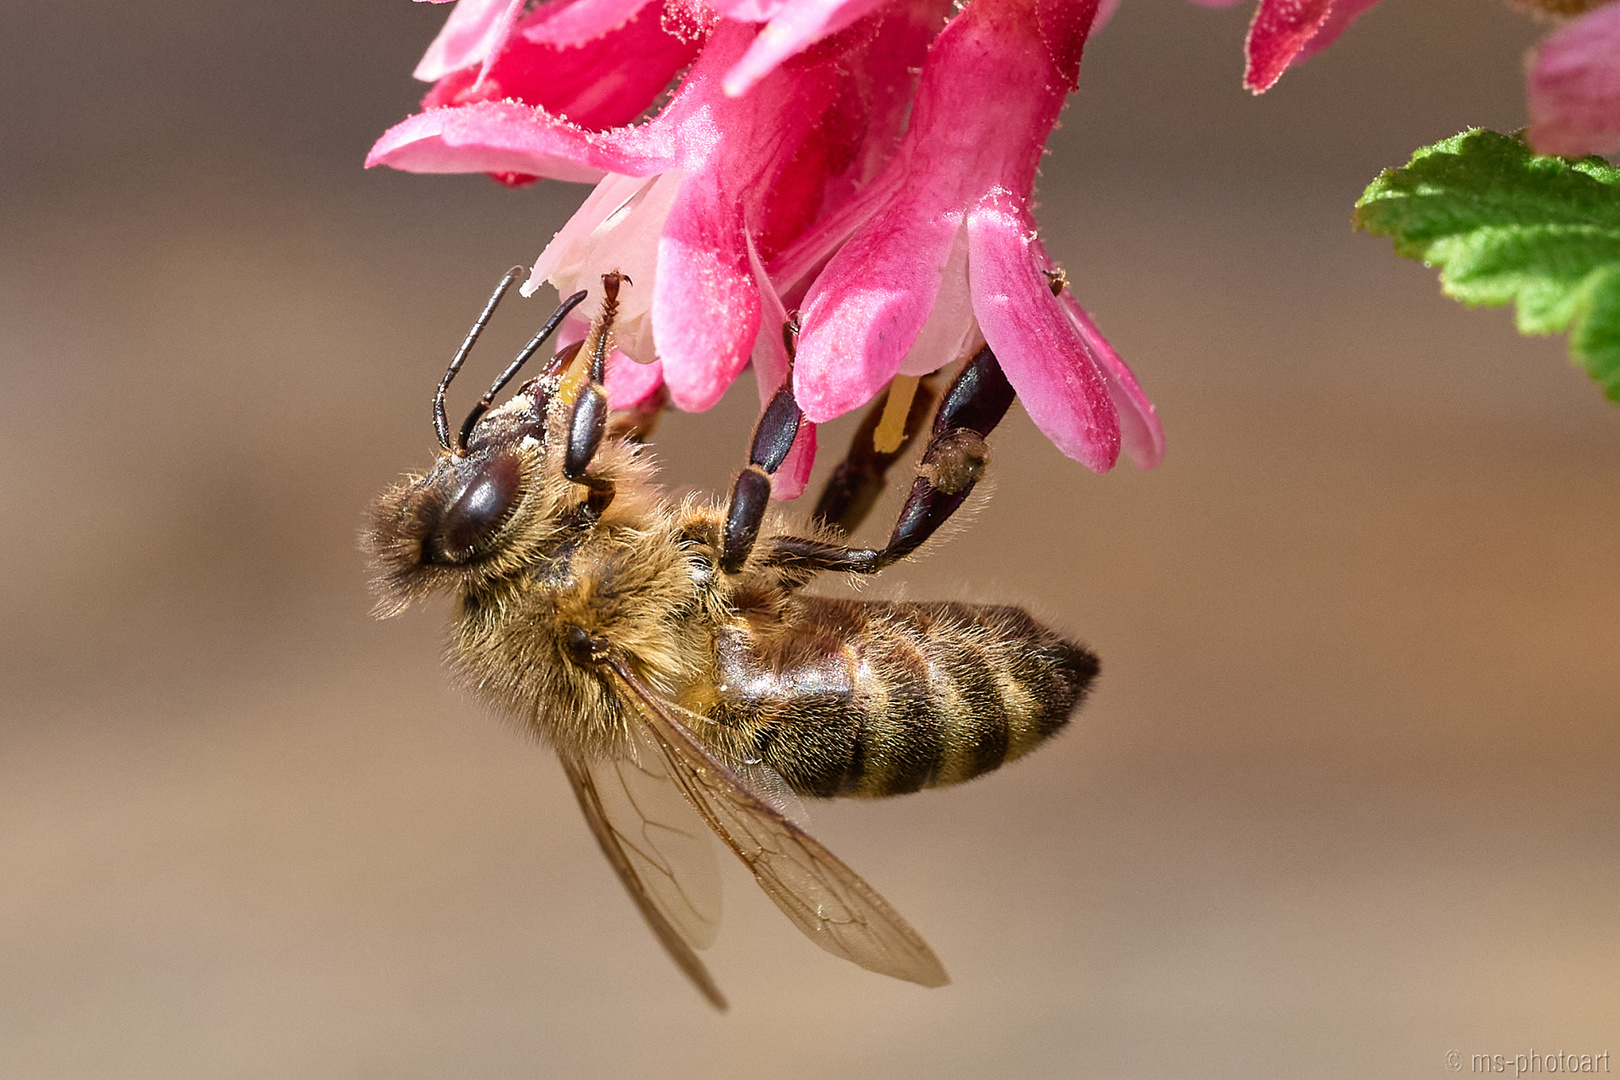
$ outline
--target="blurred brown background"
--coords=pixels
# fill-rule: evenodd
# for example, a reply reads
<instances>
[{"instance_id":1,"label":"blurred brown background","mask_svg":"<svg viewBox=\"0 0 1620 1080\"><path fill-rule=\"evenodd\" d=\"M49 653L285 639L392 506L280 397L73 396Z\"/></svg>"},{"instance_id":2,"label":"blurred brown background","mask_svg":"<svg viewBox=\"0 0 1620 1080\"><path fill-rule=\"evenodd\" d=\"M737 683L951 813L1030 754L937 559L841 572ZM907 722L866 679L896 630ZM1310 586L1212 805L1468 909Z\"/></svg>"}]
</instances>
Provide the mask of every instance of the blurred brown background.
<instances>
[{"instance_id":1,"label":"blurred brown background","mask_svg":"<svg viewBox=\"0 0 1620 1080\"><path fill-rule=\"evenodd\" d=\"M1258 101L1238 88L1247 9L1214 12L1174 0L1131 0L1097 40L1044 172L1042 221L1077 290L1160 405L1171 447L1162 469L1095 477L1059 457L1016 412L999 437L999 486L971 529L892 578L911 595L1020 601L1092 643L1105 658L1102 688L1070 732L1035 757L966 788L880 804L815 807L814 829L927 933L957 982L932 993L863 973L806 945L733 865L726 932L710 957L734 1011L713 1015L661 954L611 877L548 756L449 688L437 663L444 605L373 623L355 536L373 493L432 455L429 397L445 362L500 271L535 256L585 189L360 171L365 148L420 95L407 75L447 9L398 1L8 3L0 55L0 414L12 456L0 482L0 1078L868 1077L1419 1077L1451 1075L1445 1055L1620 1051L1620 583L1620 415L1567 361L1563 339L1519 340L1504 312L1468 312L1440 296L1434 275L1347 226L1352 200L1379 169L1469 125L1521 125L1521 54L1541 30L1491 1L1392 0ZM675 487L719 488L741 457L754 398L746 385L713 414L668 421L657 448ZM474 367L487 372L539 321L544 300L503 311Z\"/></svg>"}]
</instances>

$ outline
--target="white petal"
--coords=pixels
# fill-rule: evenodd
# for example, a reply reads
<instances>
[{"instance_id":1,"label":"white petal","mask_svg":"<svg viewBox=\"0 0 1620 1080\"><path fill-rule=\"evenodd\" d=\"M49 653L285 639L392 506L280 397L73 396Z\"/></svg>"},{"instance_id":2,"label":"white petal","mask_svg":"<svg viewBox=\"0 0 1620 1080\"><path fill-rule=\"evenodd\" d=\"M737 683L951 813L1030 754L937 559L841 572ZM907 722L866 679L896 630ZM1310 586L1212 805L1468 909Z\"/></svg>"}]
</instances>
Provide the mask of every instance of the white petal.
<instances>
[{"instance_id":1,"label":"white petal","mask_svg":"<svg viewBox=\"0 0 1620 1080\"><path fill-rule=\"evenodd\" d=\"M621 291L618 322L615 338L618 348L637 362L649 363L656 358L649 319L657 261L658 240L682 179L681 170L670 170L613 208L580 244L578 257L559 267L548 278L564 296L582 289L595 293L599 291L601 275L613 271L630 277L630 284Z\"/></svg>"}]
</instances>

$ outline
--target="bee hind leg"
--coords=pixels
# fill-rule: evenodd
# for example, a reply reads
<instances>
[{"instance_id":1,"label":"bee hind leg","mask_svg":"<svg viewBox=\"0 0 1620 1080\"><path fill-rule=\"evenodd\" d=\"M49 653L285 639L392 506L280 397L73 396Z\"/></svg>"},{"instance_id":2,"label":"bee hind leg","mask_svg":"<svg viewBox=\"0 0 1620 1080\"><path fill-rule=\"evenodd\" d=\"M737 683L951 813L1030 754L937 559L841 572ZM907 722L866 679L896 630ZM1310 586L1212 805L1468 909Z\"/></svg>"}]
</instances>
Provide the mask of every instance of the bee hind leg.
<instances>
[{"instance_id":1,"label":"bee hind leg","mask_svg":"<svg viewBox=\"0 0 1620 1080\"><path fill-rule=\"evenodd\" d=\"M914 552L962 505L981 476L987 461L985 439L1006 413L1015 395L990 348L982 348L956 376L941 402L913 484L887 545L881 550L853 548L803 538L783 537L774 541L773 563L811 570L874 573Z\"/></svg>"},{"instance_id":2,"label":"bee hind leg","mask_svg":"<svg viewBox=\"0 0 1620 1080\"><path fill-rule=\"evenodd\" d=\"M898 445L891 450L882 451L877 448L876 432L890 405L887 399L874 402L861 421L844 459L837 465L825 485L813 512L814 519L846 536L853 534L862 524L883 490L890 466L907 452L924 426L924 420L937 398L937 390L924 380L917 386L909 406Z\"/></svg>"}]
</instances>

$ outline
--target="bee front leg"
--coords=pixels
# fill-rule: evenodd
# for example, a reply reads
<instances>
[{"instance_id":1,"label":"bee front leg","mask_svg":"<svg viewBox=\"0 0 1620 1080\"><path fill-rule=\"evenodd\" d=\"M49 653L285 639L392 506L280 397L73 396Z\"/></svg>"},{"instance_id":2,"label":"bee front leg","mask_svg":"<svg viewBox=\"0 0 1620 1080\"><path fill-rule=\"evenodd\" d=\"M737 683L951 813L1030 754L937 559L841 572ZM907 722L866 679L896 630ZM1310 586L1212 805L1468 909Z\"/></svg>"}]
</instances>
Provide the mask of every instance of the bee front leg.
<instances>
[{"instance_id":1,"label":"bee front leg","mask_svg":"<svg viewBox=\"0 0 1620 1080\"><path fill-rule=\"evenodd\" d=\"M617 489L611 479L589 475L588 470L600 447L605 432L608 413L608 398L605 386L606 358L612 347L612 330L617 311L619 286L629 280L616 271L602 275L604 294L602 311L586 342L588 353L584 368L584 379L572 401L567 427L567 440L564 450L563 473L568 480L588 487L588 494L583 509L590 518L598 518L613 500Z\"/></svg>"},{"instance_id":2,"label":"bee front leg","mask_svg":"<svg viewBox=\"0 0 1620 1080\"><path fill-rule=\"evenodd\" d=\"M616 489L612 479L589 475L587 471L600 447L605 430L608 411L608 401L605 387L593 380L580 390L573 404L564 455L563 472L566 479L589 488L584 510L592 518L599 517L615 497Z\"/></svg>"},{"instance_id":3,"label":"bee front leg","mask_svg":"<svg viewBox=\"0 0 1620 1080\"><path fill-rule=\"evenodd\" d=\"M917 475L887 545L881 550L851 548L802 538L786 537L776 540L773 562L813 570L874 573L914 552L962 505L982 474L988 458L985 439L1006 413L1015 395L990 348L984 347L960 371L945 394L934 421L930 438L917 469Z\"/></svg>"}]
</instances>

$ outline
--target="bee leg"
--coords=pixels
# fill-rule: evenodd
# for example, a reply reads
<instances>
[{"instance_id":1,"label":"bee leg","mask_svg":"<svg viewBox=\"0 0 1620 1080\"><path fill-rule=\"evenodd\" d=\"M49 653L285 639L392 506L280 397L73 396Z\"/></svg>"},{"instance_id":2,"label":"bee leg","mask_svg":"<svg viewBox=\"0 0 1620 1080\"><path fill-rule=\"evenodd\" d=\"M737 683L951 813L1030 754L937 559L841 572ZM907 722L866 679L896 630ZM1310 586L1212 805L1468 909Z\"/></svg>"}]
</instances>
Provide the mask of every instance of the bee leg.
<instances>
[{"instance_id":1,"label":"bee leg","mask_svg":"<svg viewBox=\"0 0 1620 1080\"><path fill-rule=\"evenodd\" d=\"M613 500L616 490L613 481L602 477L589 475L587 471L599 448L606 428L608 402L605 388L594 380L581 388L575 400L570 417L562 471L566 478L589 489L583 509L589 517L597 518Z\"/></svg>"},{"instance_id":2,"label":"bee leg","mask_svg":"<svg viewBox=\"0 0 1620 1080\"><path fill-rule=\"evenodd\" d=\"M906 417L900 443L890 451L878 451L874 435L889 405L887 400L875 402L862 419L846 455L829 478L814 509L813 518L847 536L856 531L869 513L883 489L889 467L909 449L923 425L924 417L937 399L937 391L926 380L917 386Z\"/></svg>"},{"instance_id":3,"label":"bee leg","mask_svg":"<svg viewBox=\"0 0 1620 1080\"><path fill-rule=\"evenodd\" d=\"M727 573L736 573L742 568L754 546L768 505L771 491L771 477L785 460L794 442L803 418L788 381L771 398L756 424L751 443L749 463L736 477L728 504L722 541L721 568Z\"/></svg>"},{"instance_id":4,"label":"bee leg","mask_svg":"<svg viewBox=\"0 0 1620 1080\"><path fill-rule=\"evenodd\" d=\"M962 505L982 474L987 460L985 438L1006 413L1015 395L990 348L982 348L959 373L942 399L912 487L886 547L880 550L852 548L788 536L777 540L771 561L804 569L874 573L914 552Z\"/></svg>"},{"instance_id":5,"label":"bee leg","mask_svg":"<svg viewBox=\"0 0 1620 1080\"><path fill-rule=\"evenodd\" d=\"M988 457L985 439L1008 411L1015 394L988 345L962 368L946 393L935 418L931 435L917 471L918 475L883 554L886 562L896 561L911 553L934 533L966 499L982 474Z\"/></svg>"},{"instance_id":6,"label":"bee leg","mask_svg":"<svg viewBox=\"0 0 1620 1080\"><path fill-rule=\"evenodd\" d=\"M600 447L607 425L608 399L605 387L606 356L611 349L613 323L616 316L620 283L629 281L617 272L603 274L604 299L601 313L587 341L591 351L583 382L574 398L569 418L563 465L564 477L589 489L582 508L587 517L597 519L613 500L617 489L611 479L588 475L588 470Z\"/></svg>"}]
</instances>

